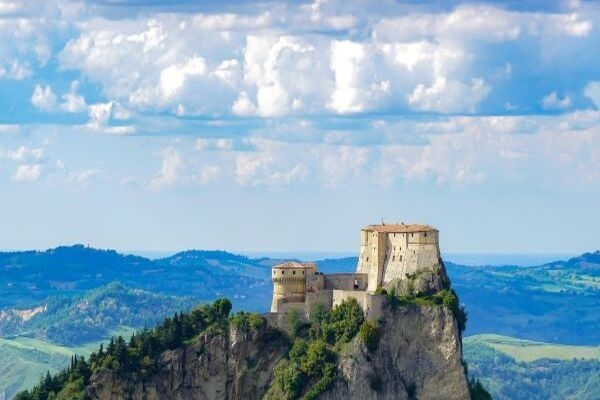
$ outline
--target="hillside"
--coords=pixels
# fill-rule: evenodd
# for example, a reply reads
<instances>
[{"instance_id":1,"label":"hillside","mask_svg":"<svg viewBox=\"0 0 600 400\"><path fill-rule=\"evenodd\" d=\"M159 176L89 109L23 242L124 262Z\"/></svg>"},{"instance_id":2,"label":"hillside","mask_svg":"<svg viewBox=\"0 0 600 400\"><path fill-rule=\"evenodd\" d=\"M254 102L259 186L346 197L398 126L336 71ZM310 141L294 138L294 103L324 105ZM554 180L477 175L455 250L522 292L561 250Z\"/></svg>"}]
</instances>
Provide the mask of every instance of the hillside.
<instances>
[{"instance_id":1,"label":"hillside","mask_svg":"<svg viewBox=\"0 0 600 400\"><path fill-rule=\"evenodd\" d=\"M221 251L189 251L158 260L122 255L115 252L74 246L38 252L0 253L0 304L0 337L4 337L0 360L0 394L5 387L9 396L17 389L28 387L11 385L16 375L27 375L29 384L47 370L56 371L62 361L65 366L69 357L56 357L53 346L64 344L69 351L81 353L81 346L107 339L114 330L121 329L123 325L139 329L152 325L179 310L189 310L192 304L214 300L219 293L231 297L234 310L266 311L270 305L271 295L270 268L277 260L248 258ZM600 315L596 311L600 305L600 292L596 285L599 253L595 252L571 259L533 267L503 266L469 267L446 262L448 273L470 317L465 336L491 333L560 345L595 346L599 344ZM317 261L320 270L328 273L354 270L358 259L354 257ZM36 352L18 345L21 340L41 340ZM114 318L113 310L119 310L119 319Z\"/></svg>"},{"instance_id":2,"label":"hillside","mask_svg":"<svg viewBox=\"0 0 600 400\"><path fill-rule=\"evenodd\" d=\"M28 309L37 306L51 295L73 296L116 281L128 287L169 295L192 296L197 300L209 301L220 295L234 299L245 298L252 294L251 299L246 300L244 305L245 309L257 309L269 301L270 291L264 287L269 284L266 280L270 273L270 266L261 261L220 251L186 251L164 259L153 260L136 256L120 254L112 250L102 250L85 247L80 245L61 247L41 252L35 251L0 253L0 284L3 294L0 298L0 310L9 308Z\"/></svg>"},{"instance_id":3,"label":"hillside","mask_svg":"<svg viewBox=\"0 0 600 400\"><path fill-rule=\"evenodd\" d=\"M593 347L575 348L565 346L544 344L505 338L499 344L499 337L476 337L465 340L463 356L469 367L469 376L478 378L490 392L495 400L558 400L569 399L596 400L600 391L600 359L590 356L594 353ZM532 359L531 361L518 361L510 353L518 357ZM587 358L572 358L586 354ZM598 347L594 352L598 354ZM503 351L496 350L500 347Z\"/></svg>"},{"instance_id":4,"label":"hillside","mask_svg":"<svg viewBox=\"0 0 600 400\"><path fill-rule=\"evenodd\" d=\"M74 359L69 368L53 377L48 376L30 392L19 393L17 400L33 400L54 396L58 399L85 397L103 399L143 399L186 398L202 399L315 398L335 399L376 397L384 399L440 398L468 399L470 394L461 359L460 333L452 311L442 305L420 305L390 299L385 316L380 322L366 321L358 303L353 299L338 306L306 325L297 327L286 333L272 327L260 315L239 313L229 317L231 305L226 299L197 308L188 314L180 314L151 330L143 330L127 343L119 337L87 359Z\"/></svg>"}]
</instances>

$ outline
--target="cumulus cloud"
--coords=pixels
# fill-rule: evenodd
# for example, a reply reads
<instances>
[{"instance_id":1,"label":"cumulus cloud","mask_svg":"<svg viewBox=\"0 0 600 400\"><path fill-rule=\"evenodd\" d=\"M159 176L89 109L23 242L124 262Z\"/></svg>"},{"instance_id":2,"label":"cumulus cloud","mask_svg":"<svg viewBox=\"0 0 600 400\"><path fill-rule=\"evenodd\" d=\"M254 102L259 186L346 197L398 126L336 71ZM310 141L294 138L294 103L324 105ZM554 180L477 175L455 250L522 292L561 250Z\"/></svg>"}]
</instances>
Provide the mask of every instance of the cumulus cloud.
<instances>
[{"instance_id":1,"label":"cumulus cloud","mask_svg":"<svg viewBox=\"0 0 600 400\"><path fill-rule=\"evenodd\" d=\"M0 79L2 78L16 80L22 80L28 78L32 75L32 71L28 65L23 63L18 60L14 60L9 65L4 67L0 66Z\"/></svg>"},{"instance_id":2,"label":"cumulus cloud","mask_svg":"<svg viewBox=\"0 0 600 400\"><path fill-rule=\"evenodd\" d=\"M335 89L332 95L329 105L333 110L342 113L363 111L365 107L363 102L364 94L360 92L356 85L360 72L360 65L366 56L364 47L360 44L349 41L336 41L332 43L331 52L331 68L334 72L335 76Z\"/></svg>"},{"instance_id":3,"label":"cumulus cloud","mask_svg":"<svg viewBox=\"0 0 600 400\"><path fill-rule=\"evenodd\" d=\"M39 164L23 164L18 166L16 170L12 176L11 179L18 182L34 182L38 180L41 174L42 170L42 166Z\"/></svg>"},{"instance_id":4,"label":"cumulus cloud","mask_svg":"<svg viewBox=\"0 0 600 400\"><path fill-rule=\"evenodd\" d=\"M570 97L566 95L561 99L558 95L556 91L553 91L542 99L542 105L544 109L551 110L560 110L565 109L571 106L571 101Z\"/></svg>"},{"instance_id":5,"label":"cumulus cloud","mask_svg":"<svg viewBox=\"0 0 600 400\"><path fill-rule=\"evenodd\" d=\"M85 99L77 93L79 86L79 81L73 81L71 84L70 91L64 94L62 97L63 102L61 103L60 108L64 111L71 113L77 113L82 112L86 110L87 106Z\"/></svg>"},{"instance_id":6,"label":"cumulus cloud","mask_svg":"<svg viewBox=\"0 0 600 400\"><path fill-rule=\"evenodd\" d=\"M179 173L183 163L182 157L178 151L170 147L163 150L161 154L162 160L162 165L160 170L150 181L150 189L159 190L175 184L180 179Z\"/></svg>"},{"instance_id":7,"label":"cumulus cloud","mask_svg":"<svg viewBox=\"0 0 600 400\"><path fill-rule=\"evenodd\" d=\"M175 96L179 93L188 77L204 75L207 70L205 60L201 57L194 56L181 66L171 65L162 70L160 76L160 87L164 96L169 99Z\"/></svg>"},{"instance_id":8,"label":"cumulus cloud","mask_svg":"<svg viewBox=\"0 0 600 400\"><path fill-rule=\"evenodd\" d=\"M215 165L211 165L202 169L198 180L200 184L205 185L217 179L220 173L221 172L219 167Z\"/></svg>"},{"instance_id":9,"label":"cumulus cloud","mask_svg":"<svg viewBox=\"0 0 600 400\"><path fill-rule=\"evenodd\" d=\"M584 95L593 101L593 102L597 108L600 108L600 81L589 81L585 87L584 91Z\"/></svg>"},{"instance_id":10,"label":"cumulus cloud","mask_svg":"<svg viewBox=\"0 0 600 400\"><path fill-rule=\"evenodd\" d=\"M50 86L41 87L40 85L36 85L31 97L31 101L32 105L40 110L45 111L51 111L55 109L57 105L57 99Z\"/></svg>"},{"instance_id":11,"label":"cumulus cloud","mask_svg":"<svg viewBox=\"0 0 600 400\"><path fill-rule=\"evenodd\" d=\"M135 127L131 125L111 125L111 120L116 119L128 119L129 114L116 103L110 100L109 102L92 104L87 107L89 119L86 126L90 129L94 131L102 132L119 135L128 134L135 132Z\"/></svg>"},{"instance_id":12,"label":"cumulus cloud","mask_svg":"<svg viewBox=\"0 0 600 400\"><path fill-rule=\"evenodd\" d=\"M408 97L408 101L413 108L424 111L436 111L444 113L461 112L465 111L474 113L478 104L490 94L490 87L481 79L472 79L469 85L463 83L458 81L448 81L444 78L437 78L431 86L427 87L423 84L419 84Z\"/></svg>"},{"instance_id":13,"label":"cumulus cloud","mask_svg":"<svg viewBox=\"0 0 600 400\"><path fill-rule=\"evenodd\" d=\"M17 149L12 151L8 151L6 154L7 158L15 162L21 163L37 161L42 159L44 155L44 151L43 148L32 148L25 146L21 146Z\"/></svg>"}]
</instances>

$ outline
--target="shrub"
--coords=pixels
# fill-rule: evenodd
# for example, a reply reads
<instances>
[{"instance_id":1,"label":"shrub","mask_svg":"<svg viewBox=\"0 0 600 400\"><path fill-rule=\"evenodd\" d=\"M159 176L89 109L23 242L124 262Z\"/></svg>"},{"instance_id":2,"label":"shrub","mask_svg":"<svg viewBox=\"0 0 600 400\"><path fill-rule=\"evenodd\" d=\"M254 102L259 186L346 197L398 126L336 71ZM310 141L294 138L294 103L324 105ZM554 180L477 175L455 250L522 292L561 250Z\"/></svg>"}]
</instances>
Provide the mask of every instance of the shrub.
<instances>
[{"instance_id":1,"label":"shrub","mask_svg":"<svg viewBox=\"0 0 600 400\"><path fill-rule=\"evenodd\" d=\"M333 308L330 312L326 314L323 324L323 335L326 341L331 344L338 343L348 343L357 333L359 328L364 321L364 314L362 309L355 298L349 298Z\"/></svg>"},{"instance_id":2,"label":"shrub","mask_svg":"<svg viewBox=\"0 0 600 400\"><path fill-rule=\"evenodd\" d=\"M301 320L299 311L296 309L291 309L287 315L287 321L290 327L293 337L297 336L302 326L302 320Z\"/></svg>"},{"instance_id":3,"label":"shrub","mask_svg":"<svg viewBox=\"0 0 600 400\"><path fill-rule=\"evenodd\" d=\"M247 313L240 311L232 316L230 319L230 323L234 326L243 331L247 332L251 330L256 330L262 327L264 323L264 319L259 315L255 313Z\"/></svg>"},{"instance_id":4,"label":"shrub","mask_svg":"<svg viewBox=\"0 0 600 400\"><path fill-rule=\"evenodd\" d=\"M363 322L359 329L359 336L365 344L369 351L374 351L377 349L380 337L380 331L379 326L377 322L373 320L370 320Z\"/></svg>"}]
</instances>

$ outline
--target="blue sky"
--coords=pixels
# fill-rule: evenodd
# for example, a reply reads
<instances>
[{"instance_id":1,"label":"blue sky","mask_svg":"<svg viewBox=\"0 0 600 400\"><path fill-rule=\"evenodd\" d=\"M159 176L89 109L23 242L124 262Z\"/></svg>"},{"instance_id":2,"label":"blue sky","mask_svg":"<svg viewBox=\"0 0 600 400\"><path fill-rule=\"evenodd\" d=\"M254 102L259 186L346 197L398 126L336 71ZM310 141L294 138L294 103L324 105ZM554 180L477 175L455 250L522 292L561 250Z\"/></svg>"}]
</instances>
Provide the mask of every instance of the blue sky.
<instances>
[{"instance_id":1,"label":"blue sky","mask_svg":"<svg viewBox=\"0 0 600 400\"><path fill-rule=\"evenodd\" d=\"M0 1L0 249L46 248L61 244L81 243L124 250L173 250L191 248L285 251L358 251L359 227L382 220L431 223L440 229L444 252L576 253L600 248L597 228L600 224L600 3L588 1L400 2L396 1L216 2L118 0Z\"/></svg>"}]
</instances>

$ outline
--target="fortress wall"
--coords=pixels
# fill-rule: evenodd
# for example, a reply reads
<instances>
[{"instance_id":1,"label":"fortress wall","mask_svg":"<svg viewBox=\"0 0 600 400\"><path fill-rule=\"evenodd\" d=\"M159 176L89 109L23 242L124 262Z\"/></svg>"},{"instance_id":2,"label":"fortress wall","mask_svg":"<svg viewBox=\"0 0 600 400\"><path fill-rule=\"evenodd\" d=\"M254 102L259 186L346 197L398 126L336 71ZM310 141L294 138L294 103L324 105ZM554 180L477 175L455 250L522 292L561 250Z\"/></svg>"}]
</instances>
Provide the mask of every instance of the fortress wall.
<instances>
[{"instance_id":1,"label":"fortress wall","mask_svg":"<svg viewBox=\"0 0 600 400\"><path fill-rule=\"evenodd\" d=\"M324 275L324 288L332 290L336 289L339 290L350 290L348 291L357 290L367 290L368 282L368 274L362 273L341 273L337 274L328 274Z\"/></svg>"},{"instance_id":2,"label":"fortress wall","mask_svg":"<svg viewBox=\"0 0 600 400\"><path fill-rule=\"evenodd\" d=\"M273 319L275 319L275 326L276 326L288 332L291 332L289 317L289 313L293 310L297 310L299 316L301 320L306 321L308 320L308 314L304 303L281 303L277 312L274 317L269 317L269 322L273 324Z\"/></svg>"},{"instance_id":3,"label":"fortress wall","mask_svg":"<svg viewBox=\"0 0 600 400\"><path fill-rule=\"evenodd\" d=\"M386 300L386 296L382 295L378 295L368 294L366 300L365 309L364 307L365 317L368 319L379 320L383 315L383 308Z\"/></svg>"},{"instance_id":4,"label":"fortress wall","mask_svg":"<svg viewBox=\"0 0 600 400\"><path fill-rule=\"evenodd\" d=\"M317 304L321 304L323 306L323 310L327 311L331 309L333 301L333 297L332 290L322 290L315 293L307 293L306 298L306 302L305 306L308 313L312 312Z\"/></svg>"},{"instance_id":5,"label":"fortress wall","mask_svg":"<svg viewBox=\"0 0 600 400\"><path fill-rule=\"evenodd\" d=\"M333 290L332 303L333 307L340 304L345 300L351 298L355 298L364 310L367 308L367 301L368 293L364 291L357 291L337 290Z\"/></svg>"},{"instance_id":6,"label":"fortress wall","mask_svg":"<svg viewBox=\"0 0 600 400\"><path fill-rule=\"evenodd\" d=\"M324 275L320 274L317 274L313 275L308 275L306 278L306 293L309 294L307 293L317 292L324 289Z\"/></svg>"},{"instance_id":7,"label":"fortress wall","mask_svg":"<svg viewBox=\"0 0 600 400\"><path fill-rule=\"evenodd\" d=\"M387 256L384 271L383 283L386 284L398 279L405 279L407 274L413 274L420 270L429 270L439 263L439 257L440 257L437 232L418 232L420 233L407 234L403 237L391 236L388 239L388 247L391 251Z\"/></svg>"}]
</instances>

